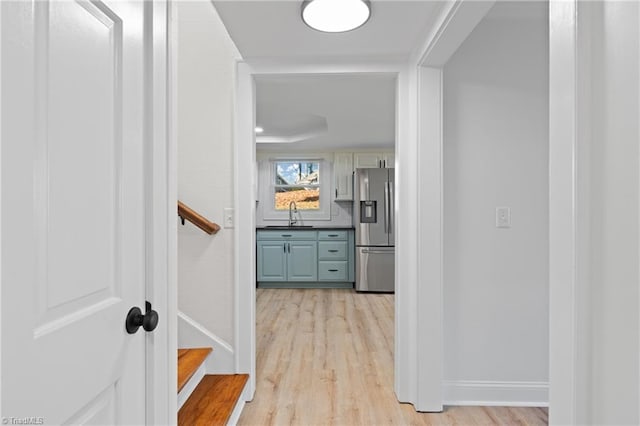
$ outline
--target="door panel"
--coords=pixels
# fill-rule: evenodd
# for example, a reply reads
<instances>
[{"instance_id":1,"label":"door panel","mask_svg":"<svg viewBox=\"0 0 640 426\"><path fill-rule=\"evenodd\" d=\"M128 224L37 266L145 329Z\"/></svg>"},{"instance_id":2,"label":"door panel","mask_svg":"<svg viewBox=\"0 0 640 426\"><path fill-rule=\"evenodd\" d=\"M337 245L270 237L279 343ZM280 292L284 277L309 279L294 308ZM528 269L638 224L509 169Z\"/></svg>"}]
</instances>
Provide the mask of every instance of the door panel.
<instances>
[{"instance_id":1,"label":"door panel","mask_svg":"<svg viewBox=\"0 0 640 426\"><path fill-rule=\"evenodd\" d=\"M2 12L2 333L2 415L6 417L42 416L45 423L143 424L145 420L145 333L127 334L124 328L125 317L131 306L144 306L145 262L143 129L146 121L144 95L144 3L129 1L37 1L29 2L1 2Z\"/></svg>"},{"instance_id":2,"label":"door panel","mask_svg":"<svg viewBox=\"0 0 640 426\"><path fill-rule=\"evenodd\" d=\"M335 198L337 200L353 200L353 153L336 153L334 163L334 172L336 189Z\"/></svg>"},{"instance_id":3,"label":"door panel","mask_svg":"<svg viewBox=\"0 0 640 426\"><path fill-rule=\"evenodd\" d=\"M116 399L117 393L115 386L111 386L100 394L92 401L84 407L72 418L66 423L72 425L78 424L83 425L112 425L117 424L117 403Z\"/></svg>"},{"instance_id":4,"label":"door panel","mask_svg":"<svg viewBox=\"0 0 640 426\"><path fill-rule=\"evenodd\" d=\"M287 265L288 275L288 281L317 281L317 241L289 241Z\"/></svg>"},{"instance_id":5,"label":"door panel","mask_svg":"<svg viewBox=\"0 0 640 426\"><path fill-rule=\"evenodd\" d=\"M287 262L285 250L288 243L273 241L257 241L257 247L258 251L257 256L257 281L286 281L287 277Z\"/></svg>"},{"instance_id":6,"label":"door panel","mask_svg":"<svg viewBox=\"0 0 640 426\"><path fill-rule=\"evenodd\" d=\"M37 13L48 17L49 26L36 26L36 77L40 86L36 93L36 105L42 106L36 125L41 131L36 143L36 154L42 161L43 172L36 177L38 222L43 224L47 232L40 234L38 243L45 258L48 277L46 287L47 309L69 304L74 306L61 310L72 312L83 305L95 303L116 294L114 271L121 269L116 255L116 246L121 244L115 212L116 202L121 196L118 184L120 179L122 143L121 109L115 109L121 95L117 92L122 86L122 23L102 4L68 2L36 3ZM76 261L86 250L96 254L81 264ZM79 220L68 211L81 212L93 221Z\"/></svg>"}]
</instances>

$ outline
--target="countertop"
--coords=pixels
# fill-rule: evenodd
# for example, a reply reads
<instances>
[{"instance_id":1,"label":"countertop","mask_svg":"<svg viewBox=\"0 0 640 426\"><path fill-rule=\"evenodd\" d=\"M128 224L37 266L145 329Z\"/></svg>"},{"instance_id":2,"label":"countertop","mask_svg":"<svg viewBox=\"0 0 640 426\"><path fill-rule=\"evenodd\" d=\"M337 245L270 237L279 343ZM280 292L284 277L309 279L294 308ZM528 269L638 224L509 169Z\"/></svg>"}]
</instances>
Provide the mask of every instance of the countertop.
<instances>
[{"instance_id":1,"label":"countertop","mask_svg":"<svg viewBox=\"0 0 640 426\"><path fill-rule=\"evenodd\" d=\"M309 227L295 226L290 227L288 226L265 226L263 227L256 227L256 230L270 230L279 231L283 230L292 231L298 230L302 231L303 230L352 230L356 228L349 226L313 226Z\"/></svg>"}]
</instances>

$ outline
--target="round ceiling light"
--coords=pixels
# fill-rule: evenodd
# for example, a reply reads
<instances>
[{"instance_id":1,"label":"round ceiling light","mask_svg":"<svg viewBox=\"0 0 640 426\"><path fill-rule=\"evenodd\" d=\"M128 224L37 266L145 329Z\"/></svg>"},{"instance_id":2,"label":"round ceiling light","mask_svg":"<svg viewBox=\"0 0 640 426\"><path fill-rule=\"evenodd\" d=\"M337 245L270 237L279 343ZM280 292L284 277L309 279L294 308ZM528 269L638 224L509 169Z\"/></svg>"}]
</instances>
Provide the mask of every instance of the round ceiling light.
<instances>
[{"instance_id":1,"label":"round ceiling light","mask_svg":"<svg viewBox=\"0 0 640 426\"><path fill-rule=\"evenodd\" d=\"M349 31L357 28L366 23L369 18L371 13L369 0L305 0L302 5L302 18L305 23L312 28L324 32L336 33Z\"/></svg>"}]
</instances>

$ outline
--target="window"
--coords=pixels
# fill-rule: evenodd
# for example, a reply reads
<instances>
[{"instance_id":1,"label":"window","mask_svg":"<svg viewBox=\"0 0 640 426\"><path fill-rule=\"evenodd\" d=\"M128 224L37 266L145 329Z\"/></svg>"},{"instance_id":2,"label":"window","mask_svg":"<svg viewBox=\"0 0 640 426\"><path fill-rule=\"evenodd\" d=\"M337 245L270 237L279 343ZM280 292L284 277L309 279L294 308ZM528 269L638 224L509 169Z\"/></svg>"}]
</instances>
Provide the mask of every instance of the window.
<instances>
[{"instance_id":1,"label":"window","mask_svg":"<svg viewBox=\"0 0 640 426\"><path fill-rule=\"evenodd\" d=\"M331 160L328 156L312 154L303 154L292 156L284 154L267 154L258 161L259 177L257 182L259 202L256 207L256 217L259 222L266 221L276 221L283 222L289 220L289 205L291 201L295 201L297 209L296 217L298 225L315 221L326 221L331 220L331 194L333 190Z\"/></svg>"},{"instance_id":2,"label":"window","mask_svg":"<svg viewBox=\"0 0 640 426\"><path fill-rule=\"evenodd\" d=\"M275 168L274 179L274 209L277 211L288 210L291 202L294 201L298 210L320 210L320 162L307 160L303 161L290 161L276 161L274 164Z\"/></svg>"}]
</instances>

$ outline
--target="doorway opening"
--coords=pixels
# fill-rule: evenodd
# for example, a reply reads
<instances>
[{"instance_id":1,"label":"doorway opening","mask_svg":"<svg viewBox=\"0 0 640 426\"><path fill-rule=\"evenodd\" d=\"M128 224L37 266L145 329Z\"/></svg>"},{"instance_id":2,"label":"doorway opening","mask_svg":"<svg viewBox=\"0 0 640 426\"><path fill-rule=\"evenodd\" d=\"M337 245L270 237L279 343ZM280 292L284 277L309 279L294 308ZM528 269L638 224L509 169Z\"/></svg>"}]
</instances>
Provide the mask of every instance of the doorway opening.
<instances>
[{"instance_id":1,"label":"doorway opening","mask_svg":"<svg viewBox=\"0 0 640 426\"><path fill-rule=\"evenodd\" d=\"M369 378L375 374L384 391L375 398L396 401L393 388L394 316L394 262L395 230L393 190L380 184L378 215L367 223L357 214L361 198L375 198L374 178L367 179L366 197L357 185L358 170L386 175L389 186L393 181L395 161L397 73L338 73L334 74L255 75L255 175L256 273L254 280L256 290L256 400L245 408L245 416L263 418L268 414L259 410L268 406L266 399L302 392L310 398L330 386L336 392L355 392L364 394L369 386L346 371L347 367L362 362ZM389 263L384 271L367 278L367 265L376 263L360 260L356 246L383 243ZM377 288L366 284L385 276L384 286ZM277 414L285 416L302 409L294 406ZM305 413L308 422L318 422L310 411ZM298 395L296 404L304 404L305 398ZM380 228L380 241L375 240L377 227ZM317 413L331 411L328 405ZM370 290L384 291L378 295Z\"/></svg>"}]
</instances>

